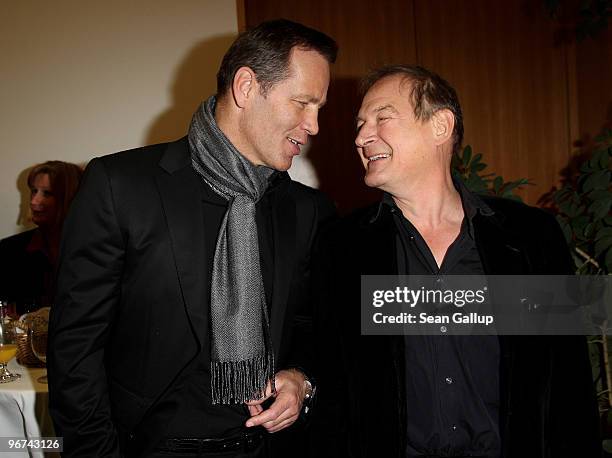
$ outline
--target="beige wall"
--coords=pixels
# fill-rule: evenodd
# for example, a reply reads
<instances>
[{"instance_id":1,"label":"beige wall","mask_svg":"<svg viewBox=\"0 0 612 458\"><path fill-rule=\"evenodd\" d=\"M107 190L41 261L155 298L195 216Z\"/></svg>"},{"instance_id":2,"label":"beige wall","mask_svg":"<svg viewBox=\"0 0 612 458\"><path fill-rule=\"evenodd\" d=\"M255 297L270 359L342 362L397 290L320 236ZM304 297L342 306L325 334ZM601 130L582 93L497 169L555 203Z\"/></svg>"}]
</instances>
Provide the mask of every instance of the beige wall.
<instances>
[{"instance_id":1,"label":"beige wall","mask_svg":"<svg viewBox=\"0 0 612 458\"><path fill-rule=\"evenodd\" d=\"M3 3L0 18L0 193L0 238L21 231L27 216L27 191L25 187L25 174L32 165L52 158L84 164L94 156L175 138L184 134L192 112L201 100L215 91L214 77L221 57L237 33L236 2L232 0L106 0L102 2L90 0L21 0Z\"/></svg>"}]
</instances>

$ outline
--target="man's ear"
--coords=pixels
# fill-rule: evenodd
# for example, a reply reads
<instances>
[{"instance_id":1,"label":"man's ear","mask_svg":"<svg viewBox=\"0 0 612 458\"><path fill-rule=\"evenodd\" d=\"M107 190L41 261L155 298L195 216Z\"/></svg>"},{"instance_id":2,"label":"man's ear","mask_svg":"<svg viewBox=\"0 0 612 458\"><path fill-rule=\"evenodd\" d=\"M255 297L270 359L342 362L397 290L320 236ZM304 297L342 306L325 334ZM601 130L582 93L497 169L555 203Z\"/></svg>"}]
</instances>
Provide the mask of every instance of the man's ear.
<instances>
[{"instance_id":1,"label":"man's ear","mask_svg":"<svg viewBox=\"0 0 612 458\"><path fill-rule=\"evenodd\" d=\"M258 85L255 74L251 68L245 66L238 69L235 74L232 85L232 92L234 100L237 106L243 108L255 92L258 91Z\"/></svg>"},{"instance_id":2,"label":"man's ear","mask_svg":"<svg viewBox=\"0 0 612 458\"><path fill-rule=\"evenodd\" d=\"M452 139L455 121L453 113L447 109L442 109L433 114L431 120L431 124L433 131L435 145L441 145Z\"/></svg>"}]
</instances>

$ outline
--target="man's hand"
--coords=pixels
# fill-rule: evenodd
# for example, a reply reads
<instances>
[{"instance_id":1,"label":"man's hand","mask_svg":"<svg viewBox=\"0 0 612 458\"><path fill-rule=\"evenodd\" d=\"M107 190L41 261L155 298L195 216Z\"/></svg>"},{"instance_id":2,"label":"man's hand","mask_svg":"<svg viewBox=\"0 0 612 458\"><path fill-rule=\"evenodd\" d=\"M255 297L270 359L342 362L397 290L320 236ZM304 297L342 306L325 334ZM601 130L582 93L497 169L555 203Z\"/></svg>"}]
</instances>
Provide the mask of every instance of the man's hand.
<instances>
[{"instance_id":1,"label":"man's hand","mask_svg":"<svg viewBox=\"0 0 612 458\"><path fill-rule=\"evenodd\" d=\"M298 418L301 411L302 405L305 395L305 382L306 378L302 372L296 369L280 370L275 376L276 393L274 402L268 408L264 410L261 404L273 395L270 384L266 388L265 397L259 400L245 402L252 417L246 423L246 427L263 426L268 432L273 433L281 430L293 424Z\"/></svg>"}]
</instances>

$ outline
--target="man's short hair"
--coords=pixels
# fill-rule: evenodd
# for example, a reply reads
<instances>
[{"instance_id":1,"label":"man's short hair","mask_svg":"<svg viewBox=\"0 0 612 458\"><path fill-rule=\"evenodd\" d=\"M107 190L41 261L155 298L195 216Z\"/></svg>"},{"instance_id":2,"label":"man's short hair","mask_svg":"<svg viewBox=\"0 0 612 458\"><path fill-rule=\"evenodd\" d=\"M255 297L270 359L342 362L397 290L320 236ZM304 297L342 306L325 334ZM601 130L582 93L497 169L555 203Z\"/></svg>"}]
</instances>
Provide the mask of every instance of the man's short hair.
<instances>
[{"instance_id":1,"label":"man's short hair","mask_svg":"<svg viewBox=\"0 0 612 458\"><path fill-rule=\"evenodd\" d=\"M462 110L455 89L445 80L435 73L422 67L414 65L391 65L382 67L373 71L362 80L361 90L363 95L377 82L384 78L399 75L404 77L411 82L410 96L415 118L419 120L428 121L438 110L447 109L453 113L455 120L453 132L453 153L458 154L462 145L464 131Z\"/></svg>"},{"instance_id":2,"label":"man's short hair","mask_svg":"<svg viewBox=\"0 0 612 458\"><path fill-rule=\"evenodd\" d=\"M230 89L235 75L238 69L244 66L251 68L255 74L263 95L275 84L283 80L289 76L289 62L291 51L294 47L304 50L314 50L323 56L330 64L335 62L337 51L337 44L333 39L321 32L298 23L283 19L260 23L257 27L240 34L228 50L223 59L217 75L217 96L224 96Z\"/></svg>"}]
</instances>

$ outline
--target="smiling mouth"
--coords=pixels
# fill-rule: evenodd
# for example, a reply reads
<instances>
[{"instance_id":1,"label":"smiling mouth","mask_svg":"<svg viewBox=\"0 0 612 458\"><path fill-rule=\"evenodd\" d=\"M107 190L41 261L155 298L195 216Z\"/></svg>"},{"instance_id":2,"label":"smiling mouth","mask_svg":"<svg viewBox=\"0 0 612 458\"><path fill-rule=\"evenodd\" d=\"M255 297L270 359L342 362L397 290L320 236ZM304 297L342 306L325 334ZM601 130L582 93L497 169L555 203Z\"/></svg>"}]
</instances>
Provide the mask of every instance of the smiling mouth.
<instances>
[{"instance_id":1,"label":"smiling mouth","mask_svg":"<svg viewBox=\"0 0 612 458\"><path fill-rule=\"evenodd\" d=\"M390 157L392 155L390 154L379 154L367 158L369 162L372 162L377 161L381 159L385 159Z\"/></svg>"},{"instance_id":2,"label":"smiling mouth","mask_svg":"<svg viewBox=\"0 0 612 458\"><path fill-rule=\"evenodd\" d=\"M286 138L292 143L299 147L301 147L303 143L300 142L292 138L288 137Z\"/></svg>"}]
</instances>

